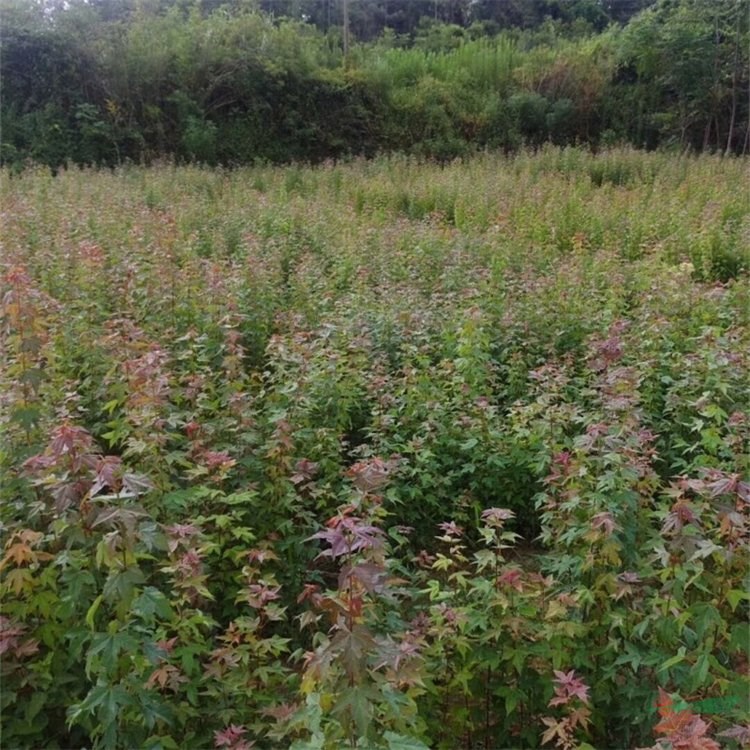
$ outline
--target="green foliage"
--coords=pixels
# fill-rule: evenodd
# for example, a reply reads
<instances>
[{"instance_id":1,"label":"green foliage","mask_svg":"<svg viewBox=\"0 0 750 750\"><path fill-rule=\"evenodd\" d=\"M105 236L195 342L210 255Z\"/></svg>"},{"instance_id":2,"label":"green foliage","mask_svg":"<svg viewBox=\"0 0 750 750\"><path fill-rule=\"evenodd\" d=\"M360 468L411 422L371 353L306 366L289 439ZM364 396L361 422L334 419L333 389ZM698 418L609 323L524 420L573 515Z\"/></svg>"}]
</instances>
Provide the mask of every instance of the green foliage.
<instances>
[{"instance_id":1,"label":"green foliage","mask_svg":"<svg viewBox=\"0 0 750 750\"><path fill-rule=\"evenodd\" d=\"M641 747L719 748L715 735L733 750L747 732L750 466L748 212L741 159L544 146L533 151L440 163L402 156L313 167L213 169L197 165L63 169L54 177L41 166L2 175L5 254L1 260L0 484L0 705L4 746L23 748L311 748ZM473 125L501 145L570 134L570 100L560 79L546 79L545 93L500 95ZM468 128L467 109L451 108L452 88L435 70L418 80L419 125L446 157L456 122ZM79 105L77 116L88 137L76 145L89 161L100 151L117 162L115 133L129 125L126 110ZM218 161L224 142L183 89L168 102L177 121L195 128L181 155ZM338 91L347 73L325 83Z\"/></svg>"},{"instance_id":2,"label":"green foliage","mask_svg":"<svg viewBox=\"0 0 750 750\"><path fill-rule=\"evenodd\" d=\"M0 159L19 168L29 159L56 168L66 163L93 164L151 163L160 158L223 165L300 161L317 162L391 150L446 161L488 147L510 150L526 145L585 143L595 147L627 142L650 148L662 146L745 154L750 146L748 99L748 17L746 0L718 3L707 0L689 0L627 3L630 13L594 1L512 0L491 4L453 0L374 0L351 4L351 39L345 56L340 3L303 0L293 2L184 5L169 1L108 9L109 4L78 1L50 8L2 0L4 21L2 55L4 82Z\"/></svg>"}]
</instances>

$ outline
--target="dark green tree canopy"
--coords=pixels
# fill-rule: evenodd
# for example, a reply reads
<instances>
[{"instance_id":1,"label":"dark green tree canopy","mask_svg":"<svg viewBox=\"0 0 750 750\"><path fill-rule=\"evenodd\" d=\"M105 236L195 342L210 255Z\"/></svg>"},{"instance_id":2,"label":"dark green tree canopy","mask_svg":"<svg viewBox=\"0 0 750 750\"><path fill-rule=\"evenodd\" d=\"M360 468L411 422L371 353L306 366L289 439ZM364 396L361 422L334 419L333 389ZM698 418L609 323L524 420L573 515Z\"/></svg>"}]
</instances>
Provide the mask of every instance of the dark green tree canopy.
<instances>
[{"instance_id":1,"label":"dark green tree canopy","mask_svg":"<svg viewBox=\"0 0 750 750\"><path fill-rule=\"evenodd\" d=\"M162 157L230 164L259 160L316 160L393 150L449 159L484 147L509 149L542 142L604 144L625 141L650 148L670 144L685 148L743 153L749 149L748 0L617 0L336 0L70 0L66 2L2 1L2 161L18 164L30 159L55 166L66 162L114 164L128 159L140 162Z\"/></svg>"}]
</instances>

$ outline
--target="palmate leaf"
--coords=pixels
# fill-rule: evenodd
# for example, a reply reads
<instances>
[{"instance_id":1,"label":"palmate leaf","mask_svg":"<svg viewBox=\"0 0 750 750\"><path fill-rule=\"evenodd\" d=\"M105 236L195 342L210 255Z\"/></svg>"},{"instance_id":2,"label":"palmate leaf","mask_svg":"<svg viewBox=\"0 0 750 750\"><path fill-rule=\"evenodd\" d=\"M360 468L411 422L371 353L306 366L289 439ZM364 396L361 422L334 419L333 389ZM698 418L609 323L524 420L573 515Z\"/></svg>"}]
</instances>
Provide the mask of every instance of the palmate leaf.
<instances>
[{"instance_id":1,"label":"palmate leaf","mask_svg":"<svg viewBox=\"0 0 750 750\"><path fill-rule=\"evenodd\" d=\"M106 581L103 590L104 597L109 601L128 601L132 596L137 585L143 583L145 579L143 572L138 568L134 567L130 567L123 570L111 572Z\"/></svg>"},{"instance_id":2,"label":"palmate leaf","mask_svg":"<svg viewBox=\"0 0 750 750\"><path fill-rule=\"evenodd\" d=\"M542 739L542 744L547 744L554 740L565 748L569 738L569 727L568 723L565 719L559 720L552 717L542 717L542 722L548 727L543 734Z\"/></svg>"},{"instance_id":3,"label":"palmate leaf","mask_svg":"<svg viewBox=\"0 0 750 750\"><path fill-rule=\"evenodd\" d=\"M99 679L97 684L92 688L81 703L71 707L68 713L69 726L76 722L82 714L95 713L99 717L101 725L106 729L115 724L120 710L124 707L133 705L134 700L121 685L110 685Z\"/></svg>"},{"instance_id":4,"label":"palmate leaf","mask_svg":"<svg viewBox=\"0 0 750 750\"><path fill-rule=\"evenodd\" d=\"M132 612L150 623L157 618L168 620L172 617L172 609L165 595L154 587L148 586L143 589L141 594L135 599L132 605Z\"/></svg>"},{"instance_id":5,"label":"palmate leaf","mask_svg":"<svg viewBox=\"0 0 750 750\"><path fill-rule=\"evenodd\" d=\"M120 653L131 654L137 653L140 643L137 639L127 633L120 632L115 634L104 633L96 634L93 639L92 647L88 651L86 663L86 671L87 675L91 674L96 658L99 657L104 668L109 672L113 671L117 664Z\"/></svg>"},{"instance_id":6,"label":"palmate leaf","mask_svg":"<svg viewBox=\"0 0 750 750\"><path fill-rule=\"evenodd\" d=\"M358 682L367 665L367 657L375 651L377 645L372 635L368 629L360 625L355 625L351 632L343 627L333 639L329 647L332 653L338 654L348 677L354 682Z\"/></svg>"},{"instance_id":7,"label":"palmate leaf","mask_svg":"<svg viewBox=\"0 0 750 750\"><path fill-rule=\"evenodd\" d=\"M378 692L366 685L356 685L343 693L332 709L332 713L347 723L347 716L354 724L360 737L366 737L372 719L374 703L379 697Z\"/></svg>"},{"instance_id":8,"label":"palmate leaf","mask_svg":"<svg viewBox=\"0 0 750 750\"><path fill-rule=\"evenodd\" d=\"M101 509L98 513L93 523L91 524L92 528L100 526L104 526L113 528L120 524L132 535L139 519L147 516L144 510L138 506L123 507L121 506L109 506ZM96 499L99 501L123 496L100 496Z\"/></svg>"},{"instance_id":9,"label":"palmate leaf","mask_svg":"<svg viewBox=\"0 0 750 750\"><path fill-rule=\"evenodd\" d=\"M344 589L350 577L359 582L368 593L381 593L385 588L388 575L386 570L380 565L370 562L364 562L356 565L345 565L340 572L338 585L340 590Z\"/></svg>"},{"instance_id":10,"label":"palmate leaf","mask_svg":"<svg viewBox=\"0 0 750 750\"><path fill-rule=\"evenodd\" d=\"M33 582L33 575L31 570L27 568L16 568L5 574L4 585L14 592L16 598L25 588L30 587Z\"/></svg>"},{"instance_id":11,"label":"palmate leaf","mask_svg":"<svg viewBox=\"0 0 750 750\"><path fill-rule=\"evenodd\" d=\"M307 540L320 539L326 541L331 548L320 553L319 557L338 557L362 550L369 549L376 549L381 547L384 533L380 528L364 523L360 519L353 516L345 517L341 516L334 519L333 523L329 522L329 528L312 535Z\"/></svg>"},{"instance_id":12,"label":"palmate leaf","mask_svg":"<svg viewBox=\"0 0 750 750\"><path fill-rule=\"evenodd\" d=\"M717 742L706 736L710 726L697 714L688 709L684 710L677 710L672 698L667 692L659 687L659 695L658 710L661 720L654 728L654 732L662 735L674 745L687 750L719 750L720 746Z\"/></svg>"}]
</instances>

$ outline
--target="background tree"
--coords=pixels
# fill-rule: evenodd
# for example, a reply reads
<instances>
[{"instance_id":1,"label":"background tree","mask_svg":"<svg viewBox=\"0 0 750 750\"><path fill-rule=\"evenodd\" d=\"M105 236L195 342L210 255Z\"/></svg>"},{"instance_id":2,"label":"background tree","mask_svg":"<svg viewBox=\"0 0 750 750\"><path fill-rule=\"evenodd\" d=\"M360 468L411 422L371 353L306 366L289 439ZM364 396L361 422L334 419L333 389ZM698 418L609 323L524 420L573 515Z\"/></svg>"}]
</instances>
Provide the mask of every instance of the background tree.
<instances>
[{"instance_id":1,"label":"background tree","mask_svg":"<svg viewBox=\"0 0 750 750\"><path fill-rule=\"evenodd\" d=\"M650 149L662 144L727 153L747 151L750 135L749 0L667 0L612 3L595 0L509 0L503 3L463 0L347 0L350 44L345 56L342 0L77 0L55 4L0 0L3 19L1 58L3 77L1 159L17 165L30 158L56 167L66 161L107 164L150 160L167 154L179 160L234 164L255 160L316 160L392 149L448 159L479 148L530 144L584 142L596 145L623 139Z\"/></svg>"}]
</instances>

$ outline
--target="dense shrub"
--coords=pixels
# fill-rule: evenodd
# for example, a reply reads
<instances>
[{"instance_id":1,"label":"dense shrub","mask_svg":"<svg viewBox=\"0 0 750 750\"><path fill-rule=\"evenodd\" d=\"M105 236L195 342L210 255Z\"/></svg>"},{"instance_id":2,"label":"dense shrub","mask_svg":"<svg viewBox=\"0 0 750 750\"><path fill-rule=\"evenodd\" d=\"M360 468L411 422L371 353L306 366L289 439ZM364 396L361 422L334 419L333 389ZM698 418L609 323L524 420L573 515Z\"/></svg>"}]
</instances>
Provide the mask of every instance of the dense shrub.
<instances>
[{"instance_id":1,"label":"dense shrub","mask_svg":"<svg viewBox=\"0 0 750 750\"><path fill-rule=\"evenodd\" d=\"M150 163L160 158L224 165L337 159L392 150L445 161L490 147L516 149L523 145L585 143L595 147L625 142L648 148L662 146L745 154L748 149L748 18L742 2L715 3L710 0L658 0L623 26L592 21L607 14L621 22L613 3L606 12L602 3L523 0L491 4L412 0L354 2L351 22L367 41L350 40L345 52L342 29L331 25L336 3L314 0L276 1L267 13L239 3L188 7L170 0L148 4L71 2L51 8L10 0L3 0L3 91L1 160L20 167L29 159L55 167L70 161L80 164ZM471 24L499 13L504 5L514 6L500 26ZM371 32L389 16L395 25L379 36ZM458 17L434 18L440 7L453 8ZM398 34L392 31L405 23L410 31ZM632 16L640 5L627 2Z\"/></svg>"},{"instance_id":2,"label":"dense shrub","mask_svg":"<svg viewBox=\"0 0 750 750\"><path fill-rule=\"evenodd\" d=\"M750 312L743 162L718 158L549 148L438 165L404 157L282 169L260 166L229 171L192 167L44 170L2 175L6 251L2 260L1 598L2 732L7 747L275 748L636 747L661 738L657 747L736 748L747 740L749 409L747 384Z\"/></svg>"}]
</instances>

